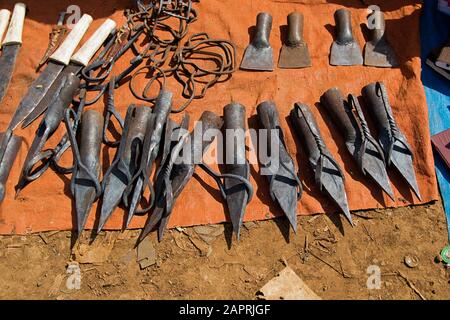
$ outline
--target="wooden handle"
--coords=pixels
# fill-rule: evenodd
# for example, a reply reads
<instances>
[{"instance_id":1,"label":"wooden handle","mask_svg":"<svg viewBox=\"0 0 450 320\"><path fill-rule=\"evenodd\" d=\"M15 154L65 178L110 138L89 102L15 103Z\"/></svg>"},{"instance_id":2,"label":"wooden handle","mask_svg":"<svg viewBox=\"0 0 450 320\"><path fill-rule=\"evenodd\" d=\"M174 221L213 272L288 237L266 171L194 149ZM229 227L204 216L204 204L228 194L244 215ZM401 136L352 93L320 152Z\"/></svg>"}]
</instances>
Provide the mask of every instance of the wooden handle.
<instances>
[{"instance_id":1,"label":"wooden handle","mask_svg":"<svg viewBox=\"0 0 450 320\"><path fill-rule=\"evenodd\" d=\"M9 10L4 9L0 10L0 43L2 39L8 25L9 20L11 13Z\"/></svg>"},{"instance_id":2,"label":"wooden handle","mask_svg":"<svg viewBox=\"0 0 450 320\"><path fill-rule=\"evenodd\" d=\"M6 35L2 45L13 44L22 44L22 34L25 16L26 8L25 4L21 3L16 3L15 5Z\"/></svg>"},{"instance_id":3,"label":"wooden handle","mask_svg":"<svg viewBox=\"0 0 450 320\"><path fill-rule=\"evenodd\" d=\"M91 59L107 38L116 27L116 23L111 19L107 19L94 33L75 54L71 59L71 61L80 64L84 66L88 65Z\"/></svg>"},{"instance_id":4,"label":"wooden handle","mask_svg":"<svg viewBox=\"0 0 450 320\"><path fill-rule=\"evenodd\" d=\"M67 36L64 41L54 53L50 56L50 60L54 61L59 62L65 65L69 64L72 55L82 38L86 32L90 24L92 23L93 19L90 15L84 14L78 22Z\"/></svg>"}]
</instances>

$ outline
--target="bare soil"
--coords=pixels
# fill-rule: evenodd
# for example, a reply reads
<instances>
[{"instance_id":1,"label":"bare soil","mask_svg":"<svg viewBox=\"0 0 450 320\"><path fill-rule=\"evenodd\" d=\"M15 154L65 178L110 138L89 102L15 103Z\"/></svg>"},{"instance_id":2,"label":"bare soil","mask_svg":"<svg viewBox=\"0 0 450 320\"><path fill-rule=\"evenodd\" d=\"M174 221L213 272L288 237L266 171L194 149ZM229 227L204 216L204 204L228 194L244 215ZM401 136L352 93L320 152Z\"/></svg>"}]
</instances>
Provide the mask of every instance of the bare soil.
<instances>
[{"instance_id":1,"label":"bare soil","mask_svg":"<svg viewBox=\"0 0 450 320\"><path fill-rule=\"evenodd\" d=\"M450 299L450 269L438 260L440 250L448 243L445 216L440 203L421 206L358 212L353 216L356 225L353 229L346 221L333 215L319 215L299 218L299 230L296 235L289 231L287 221L283 219L245 224L239 242L233 237L230 244L230 224L170 230L159 244L154 233L150 238L155 250L147 251L150 266L142 269L137 261L136 241L140 230L101 232L93 241L91 232L85 232L74 245L71 232L49 232L24 236L0 236L0 299L255 299L259 288L276 275L287 264L323 299ZM381 288L369 289L367 285L367 268L372 265L379 266L381 273ZM68 263L79 262L81 273L81 285L79 290L69 284ZM405 258L410 259L411 268L405 264Z\"/></svg>"}]
</instances>

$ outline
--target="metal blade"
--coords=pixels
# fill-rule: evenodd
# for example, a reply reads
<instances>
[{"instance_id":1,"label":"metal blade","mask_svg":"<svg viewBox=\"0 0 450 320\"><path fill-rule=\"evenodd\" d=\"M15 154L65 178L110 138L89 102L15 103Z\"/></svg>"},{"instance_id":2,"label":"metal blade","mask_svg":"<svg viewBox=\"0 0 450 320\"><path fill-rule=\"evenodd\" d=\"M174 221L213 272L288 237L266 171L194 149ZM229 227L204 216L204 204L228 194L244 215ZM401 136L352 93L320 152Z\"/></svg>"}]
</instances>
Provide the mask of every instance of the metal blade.
<instances>
[{"instance_id":1,"label":"metal blade","mask_svg":"<svg viewBox=\"0 0 450 320\"><path fill-rule=\"evenodd\" d=\"M127 229L136 211L138 204L141 199L143 188L143 178L139 177L135 183L135 185L132 194L131 202L129 206L128 215L126 223L126 227Z\"/></svg>"},{"instance_id":2,"label":"metal blade","mask_svg":"<svg viewBox=\"0 0 450 320\"><path fill-rule=\"evenodd\" d=\"M362 55L361 50L357 42L353 41L346 44L339 44L335 41L334 41L331 48L330 61L330 65L341 66L363 65L363 59Z\"/></svg>"},{"instance_id":3,"label":"metal blade","mask_svg":"<svg viewBox=\"0 0 450 320\"><path fill-rule=\"evenodd\" d=\"M420 201L421 197L419 190L415 174L413 163L413 158L409 151L400 141L396 140L391 155L391 162L393 165L404 178L408 183L413 190Z\"/></svg>"},{"instance_id":4,"label":"metal blade","mask_svg":"<svg viewBox=\"0 0 450 320\"><path fill-rule=\"evenodd\" d=\"M279 68L283 68L292 69L309 67L312 65L307 44L303 43L297 46L293 46L283 45L280 54L278 65Z\"/></svg>"},{"instance_id":5,"label":"metal blade","mask_svg":"<svg viewBox=\"0 0 450 320\"><path fill-rule=\"evenodd\" d=\"M288 178L290 174L284 167L280 166L276 176L272 176L273 181L271 184L271 192L280 206L284 213L287 217L294 231L297 232L297 204L298 198L296 181L292 179Z\"/></svg>"},{"instance_id":6,"label":"metal blade","mask_svg":"<svg viewBox=\"0 0 450 320\"><path fill-rule=\"evenodd\" d=\"M165 208L161 207L156 207L154 211L151 214L145 225L144 229L143 229L141 234L139 237L139 241L142 241L155 227L160 221L163 214L164 214Z\"/></svg>"},{"instance_id":7,"label":"metal blade","mask_svg":"<svg viewBox=\"0 0 450 320\"><path fill-rule=\"evenodd\" d=\"M329 159L324 158L321 178L322 184L322 188L324 188L327 194L332 198L335 203L341 210L352 226L354 226L352 220L349 209L348 204L344 183L344 179L341 175L341 173Z\"/></svg>"},{"instance_id":8,"label":"metal blade","mask_svg":"<svg viewBox=\"0 0 450 320\"><path fill-rule=\"evenodd\" d=\"M240 229L242 225L245 212L245 209L247 205L248 197L247 189L243 183L235 179L225 178L224 182L226 189L226 200L231 221L238 240L239 240L240 236ZM241 176L248 179L249 173L247 169L249 167L246 165L233 165L235 166L230 166L230 170L227 170L227 174L228 173L236 175Z\"/></svg>"},{"instance_id":9,"label":"metal blade","mask_svg":"<svg viewBox=\"0 0 450 320\"><path fill-rule=\"evenodd\" d=\"M243 59L240 66L241 69L249 70L268 71L274 71L273 54L273 50L270 46L268 47L258 48L250 44L246 49Z\"/></svg>"},{"instance_id":10,"label":"metal blade","mask_svg":"<svg viewBox=\"0 0 450 320\"><path fill-rule=\"evenodd\" d=\"M65 67L63 64L59 64L55 62L49 62L46 68L32 84L29 88L27 94L24 96L15 112L11 121L8 128L14 130L17 126L20 123L29 115L44 97L47 92L57 78L60 73Z\"/></svg>"},{"instance_id":11,"label":"metal blade","mask_svg":"<svg viewBox=\"0 0 450 320\"><path fill-rule=\"evenodd\" d=\"M96 191L95 186L89 178L88 176L80 172L80 176L76 178L75 192L74 196L77 218L78 235L83 231L89 214L93 204L96 198Z\"/></svg>"},{"instance_id":12,"label":"metal blade","mask_svg":"<svg viewBox=\"0 0 450 320\"><path fill-rule=\"evenodd\" d=\"M122 172L117 166L112 171L110 175L107 176L107 180L103 195L101 212L98 226L97 228L97 232L100 232L104 226L104 225L114 210L119 204L122 198L122 196L127 186L127 175Z\"/></svg>"},{"instance_id":13,"label":"metal blade","mask_svg":"<svg viewBox=\"0 0 450 320\"><path fill-rule=\"evenodd\" d=\"M365 173L369 175L389 196L395 202L394 194L392 190L386 169L385 164L376 147L370 142L368 142L366 154L364 160L363 168Z\"/></svg>"},{"instance_id":14,"label":"metal blade","mask_svg":"<svg viewBox=\"0 0 450 320\"><path fill-rule=\"evenodd\" d=\"M393 49L386 40L381 40L376 43L372 42L367 42L365 46L364 64L368 66L383 67L389 68L390 67L397 67L398 63Z\"/></svg>"},{"instance_id":15,"label":"metal blade","mask_svg":"<svg viewBox=\"0 0 450 320\"><path fill-rule=\"evenodd\" d=\"M22 138L18 136L13 135L10 140L10 143L8 143L6 151L4 157L0 163L0 204L3 200L5 195L6 190L6 185L11 169L16 158L22 143ZM4 135L3 133L1 139Z\"/></svg>"},{"instance_id":16,"label":"metal blade","mask_svg":"<svg viewBox=\"0 0 450 320\"><path fill-rule=\"evenodd\" d=\"M79 65L69 64L58 76L50 87L45 95L42 99L23 121L22 124L22 129L28 126L42 114L45 112L55 95L58 89L58 83L62 83L60 82L63 81L64 77L71 73L77 75L82 68L83 67Z\"/></svg>"},{"instance_id":17,"label":"metal blade","mask_svg":"<svg viewBox=\"0 0 450 320\"><path fill-rule=\"evenodd\" d=\"M6 45L2 47L2 54L0 58L0 104L5 94L11 80L12 74L14 70L15 63L19 50L21 46L20 44L14 44L10 45Z\"/></svg>"}]
</instances>

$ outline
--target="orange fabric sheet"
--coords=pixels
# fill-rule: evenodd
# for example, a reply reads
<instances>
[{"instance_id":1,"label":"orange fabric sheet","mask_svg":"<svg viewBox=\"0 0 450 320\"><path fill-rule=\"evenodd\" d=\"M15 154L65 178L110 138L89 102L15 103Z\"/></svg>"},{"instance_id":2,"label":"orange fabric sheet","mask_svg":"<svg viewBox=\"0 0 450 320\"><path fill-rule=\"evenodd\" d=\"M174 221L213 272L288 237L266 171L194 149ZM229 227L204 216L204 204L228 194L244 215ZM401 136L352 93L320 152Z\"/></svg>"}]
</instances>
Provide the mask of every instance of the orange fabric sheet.
<instances>
[{"instance_id":1,"label":"orange fabric sheet","mask_svg":"<svg viewBox=\"0 0 450 320\"><path fill-rule=\"evenodd\" d=\"M270 40L277 60L281 46L281 33L288 14L296 9L305 15L304 37L309 46L313 67L299 70L287 70L277 69L273 72L256 72L236 71L228 82L218 84L209 90L204 99L194 101L187 110L191 117L191 126L204 110L210 110L222 115L223 107L232 100L240 102L246 107L250 127L257 127L256 105L266 99L274 99L278 108L289 151L300 170L301 179L304 185L304 194L297 207L301 215L337 211L332 203L318 191L301 144L294 137L286 120L294 102L299 101L311 105L327 145L346 173L346 189L351 210L401 206L420 203L411 194L406 185L395 172L389 171L396 198L395 203L358 172L357 167L347 152L342 138L333 128L328 117L317 103L322 93L333 86L339 87L344 94L354 93L359 95L362 87L370 82L381 80L386 84L394 114L413 149L415 157L414 163L423 204L438 198L431 146L429 140L427 109L424 92L420 79L420 62L419 25L420 5L414 1L384 0L381 8L385 13L388 36L402 66L395 69L382 69L367 67L334 67L329 65L329 51L333 39L334 11L345 5L352 11L354 33L362 48L365 42L361 26L365 22L367 11L360 1L322 0L288 0L268 1L204 0L194 4L199 13L199 20L191 25L190 33L206 31L211 37L229 39L237 45L237 62L240 63L245 48L249 42L249 30L255 23L257 12L266 11L273 15L273 26ZM8 180L6 197L0 208L0 234L21 234L49 230L65 230L75 227L69 186L70 176L63 176L49 170L38 180L26 187L18 198L14 200L14 187L18 180L23 162L39 121L31 126L15 133L26 138ZM59 12L75 2L95 19L88 32L89 35L109 16L120 25L124 22L123 9L135 3L127 0L99 1L75 0L50 0L46 1L26 1L29 9L24 28L23 43L9 90L0 108L0 130L6 128L17 105L36 75L34 68L44 52L48 42L48 34ZM224 222L227 218L226 209L214 181L198 170L177 201L170 222L171 227ZM245 221L265 219L282 214L270 198L266 177L258 176L258 165L253 165L251 181L255 187L255 196L247 208ZM123 116L130 103L141 103L132 96L126 84L116 91L117 107ZM124 209L118 208L106 225L106 229L121 229L124 221ZM112 160L115 150L103 146L103 173ZM175 93L174 105L182 104L179 84L169 82L168 89ZM86 228L92 228L99 212L97 201L92 210ZM115 66L116 73L126 68L132 55L128 54ZM49 142L51 147L60 139L64 132L62 125ZM142 227L147 217L134 217L131 228ZM1 1L1 7L13 10L14 0ZM63 160L68 166L71 162L71 155L68 151ZM101 101L92 107L103 111L104 105ZM179 120L181 115L174 115L172 119Z\"/></svg>"}]
</instances>

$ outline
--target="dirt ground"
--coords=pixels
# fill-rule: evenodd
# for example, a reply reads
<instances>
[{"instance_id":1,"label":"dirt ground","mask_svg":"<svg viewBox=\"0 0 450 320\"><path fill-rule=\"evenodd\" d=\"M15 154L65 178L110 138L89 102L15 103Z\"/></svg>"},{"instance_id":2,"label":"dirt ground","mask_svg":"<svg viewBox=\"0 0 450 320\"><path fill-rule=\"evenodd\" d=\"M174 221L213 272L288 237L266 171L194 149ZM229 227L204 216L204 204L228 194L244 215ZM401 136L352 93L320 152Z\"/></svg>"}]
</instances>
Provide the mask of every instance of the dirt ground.
<instances>
[{"instance_id":1,"label":"dirt ground","mask_svg":"<svg viewBox=\"0 0 450 320\"><path fill-rule=\"evenodd\" d=\"M135 244L140 230L120 232L102 232L92 241L90 232L85 232L71 250L72 236L70 232L50 232L25 236L0 236L0 299L255 299L259 288L276 275L287 264L323 299L450 299L450 269L438 260L439 252L447 243L446 223L441 203L414 207L358 212L353 216L356 225L353 229L347 222L333 215L299 217L299 234L286 236L288 229L287 221L283 219L245 224L239 243L233 238L230 246L230 224L170 230L161 243L157 243L155 233L137 251ZM381 288L367 289L367 268L372 265L379 266L381 273ZM78 290L73 276L78 263L81 276ZM138 255L147 265L143 270L137 260ZM409 259L410 268L405 263L405 258Z\"/></svg>"}]
</instances>

